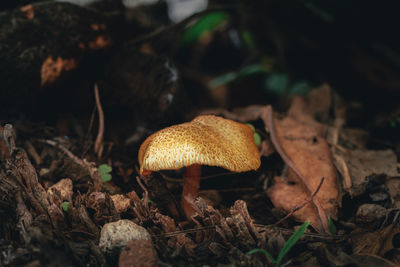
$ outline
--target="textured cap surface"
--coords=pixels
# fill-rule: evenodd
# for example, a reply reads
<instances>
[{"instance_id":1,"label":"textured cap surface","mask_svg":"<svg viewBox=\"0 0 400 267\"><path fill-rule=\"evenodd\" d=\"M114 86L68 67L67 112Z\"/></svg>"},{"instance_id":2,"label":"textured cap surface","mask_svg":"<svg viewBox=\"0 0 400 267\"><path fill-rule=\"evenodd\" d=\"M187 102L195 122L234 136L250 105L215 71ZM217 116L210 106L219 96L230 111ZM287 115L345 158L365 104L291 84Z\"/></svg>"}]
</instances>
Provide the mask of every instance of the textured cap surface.
<instances>
[{"instance_id":1,"label":"textured cap surface","mask_svg":"<svg viewBox=\"0 0 400 267\"><path fill-rule=\"evenodd\" d=\"M143 143L140 148L138 157L141 175L145 171L172 170L195 164L214 166L221 167L236 172L242 172L259 169L260 163L260 158L257 146L254 141L252 129L247 125L211 115L197 117L190 122L172 126L159 131L148 137Z\"/></svg>"}]
</instances>

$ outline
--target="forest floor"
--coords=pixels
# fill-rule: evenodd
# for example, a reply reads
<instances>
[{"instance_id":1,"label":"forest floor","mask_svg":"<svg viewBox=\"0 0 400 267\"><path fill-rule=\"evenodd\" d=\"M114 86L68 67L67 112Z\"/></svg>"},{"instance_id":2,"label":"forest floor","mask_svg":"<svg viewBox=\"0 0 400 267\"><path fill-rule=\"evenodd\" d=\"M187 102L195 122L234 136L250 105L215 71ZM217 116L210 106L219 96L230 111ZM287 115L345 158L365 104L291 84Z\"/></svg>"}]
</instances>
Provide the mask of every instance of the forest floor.
<instances>
[{"instance_id":1,"label":"forest floor","mask_svg":"<svg viewBox=\"0 0 400 267\"><path fill-rule=\"evenodd\" d=\"M353 44L354 54L335 58L330 53L332 46L343 52L349 40L327 45L322 38L309 40L314 46L297 46L299 52L293 53L292 36L305 38L310 32L293 33L285 27L271 28L274 16L264 20L255 10L266 5L258 1L243 10L215 7L169 27L156 15L160 10L158 5L132 11L135 18L148 15L148 20L123 20L118 5L114 13L101 5L89 9L64 3L37 3L1 12L0 69L5 82L0 94L0 266L316 266L398 266L400 262L400 107L398 103L400 90L378 80L372 72L364 71L370 59L363 47ZM186 199L195 213L187 218L181 204L184 169L141 172L143 161L138 151L148 136L164 128L190 121L200 115L212 115L250 125L261 163L255 171L235 172L216 166L202 166L199 197ZM40 30L44 36L60 39L39 39L30 33ZM303 54L311 54L315 53L310 62L302 62ZM235 150L235 144L227 133L228 148ZM352 61L354 69L338 68ZM70 36L62 37L57 33L69 31ZM339 69L332 75L332 63ZM225 141L214 143L217 150ZM245 14L255 11L254 18Z\"/></svg>"}]
</instances>

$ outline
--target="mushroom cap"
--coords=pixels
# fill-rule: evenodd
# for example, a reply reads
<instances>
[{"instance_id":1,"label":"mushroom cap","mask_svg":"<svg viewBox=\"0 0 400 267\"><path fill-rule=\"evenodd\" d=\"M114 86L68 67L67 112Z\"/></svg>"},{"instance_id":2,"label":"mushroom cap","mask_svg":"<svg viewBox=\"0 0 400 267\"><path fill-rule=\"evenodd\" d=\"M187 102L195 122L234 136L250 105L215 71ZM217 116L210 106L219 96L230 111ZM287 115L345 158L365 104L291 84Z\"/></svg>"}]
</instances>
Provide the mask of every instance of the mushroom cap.
<instances>
[{"instance_id":1,"label":"mushroom cap","mask_svg":"<svg viewBox=\"0 0 400 267\"><path fill-rule=\"evenodd\" d=\"M252 129L247 125L212 115L206 115L204 116L199 116L189 122L168 127L157 132L147 138L140 147L138 157L141 175L145 171L173 170L196 164L222 167L231 171L238 172L242 172L259 169L260 163L260 157L258 149L254 141L254 134Z\"/></svg>"}]
</instances>

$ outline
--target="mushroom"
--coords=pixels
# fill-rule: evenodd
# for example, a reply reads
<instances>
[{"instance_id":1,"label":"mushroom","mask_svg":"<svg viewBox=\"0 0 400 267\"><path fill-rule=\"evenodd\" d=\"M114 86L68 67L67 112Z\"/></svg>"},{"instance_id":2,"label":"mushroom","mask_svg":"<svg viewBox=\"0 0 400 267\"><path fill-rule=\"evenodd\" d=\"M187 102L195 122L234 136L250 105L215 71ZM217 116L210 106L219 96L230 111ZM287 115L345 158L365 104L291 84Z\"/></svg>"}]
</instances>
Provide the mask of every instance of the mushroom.
<instances>
[{"instance_id":1,"label":"mushroom","mask_svg":"<svg viewBox=\"0 0 400 267\"><path fill-rule=\"evenodd\" d=\"M199 116L189 122L168 127L157 132L147 138L142 144L139 150L138 157L141 175L148 175L152 172L162 170L176 170L185 167L181 205L188 220L195 212L188 199L197 197L200 183L201 169L201 165L215 166L224 168L234 172L244 172L258 169L260 165L260 157L258 149L254 141L253 134L253 130L247 125L212 115Z\"/></svg>"}]
</instances>

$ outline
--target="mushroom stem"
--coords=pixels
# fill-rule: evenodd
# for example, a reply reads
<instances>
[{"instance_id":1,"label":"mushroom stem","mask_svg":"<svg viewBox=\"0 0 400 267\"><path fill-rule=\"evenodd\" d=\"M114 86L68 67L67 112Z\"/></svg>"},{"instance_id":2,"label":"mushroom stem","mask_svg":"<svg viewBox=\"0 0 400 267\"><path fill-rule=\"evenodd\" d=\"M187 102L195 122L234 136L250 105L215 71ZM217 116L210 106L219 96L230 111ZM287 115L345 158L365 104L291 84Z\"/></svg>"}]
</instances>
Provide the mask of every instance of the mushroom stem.
<instances>
[{"instance_id":1,"label":"mushroom stem","mask_svg":"<svg viewBox=\"0 0 400 267\"><path fill-rule=\"evenodd\" d=\"M181 204L187 219L190 219L193 214L195 213L195 210L190 203L187 198L192 199L197 198L200 184L201 169L201 165L197 164L192 164L194 165L187 166L184 173L184 180L183 187Z\"/></svg>"}]
</instances>

